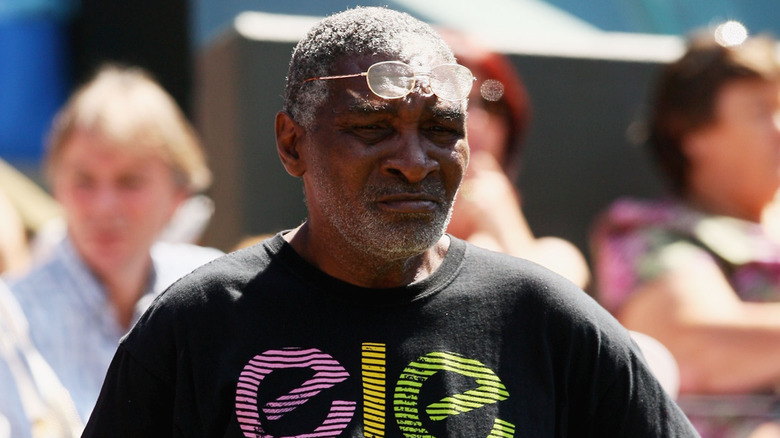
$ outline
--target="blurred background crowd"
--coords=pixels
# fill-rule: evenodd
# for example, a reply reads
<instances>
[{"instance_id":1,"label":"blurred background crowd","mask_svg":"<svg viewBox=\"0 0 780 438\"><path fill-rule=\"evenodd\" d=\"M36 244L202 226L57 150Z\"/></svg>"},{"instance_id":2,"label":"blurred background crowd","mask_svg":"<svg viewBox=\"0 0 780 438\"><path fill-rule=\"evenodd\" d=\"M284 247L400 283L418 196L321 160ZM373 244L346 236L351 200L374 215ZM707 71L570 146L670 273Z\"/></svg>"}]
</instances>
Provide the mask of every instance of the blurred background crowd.
<instances>
[{"instance_id":1,"label":"blurred background crowd","mask_svg":"<svg viewBox=\"0 0 780 438\"><path fill-rule=\"evenodd\" d=\"M653 369L705 437L780 437L780 213L776 194L780 184L780 58L775 36L780 34L780 10L772 0L603 0L361 1L275 2L260 0L198 1L2 0L0 7L0 310L0 422L0 436L73 436L91 409L113 346L155 294L195 265L298 224L306 215L299 183L281 169L274 146L273 115L279 108L288 58L295 42L316 18L356 5L387 5L434 24L477 80L469 100L468 133L472 159L448 231L475 244L536 261L570 279L594 297L634 333ZM134 227L133 245L124 247L112 230ZM52 435L20 432L14 414ZM11 395L1 382L16 382L19 394ZM35 382L46 381L54 394Z\"/></svg>"}]
</instances>

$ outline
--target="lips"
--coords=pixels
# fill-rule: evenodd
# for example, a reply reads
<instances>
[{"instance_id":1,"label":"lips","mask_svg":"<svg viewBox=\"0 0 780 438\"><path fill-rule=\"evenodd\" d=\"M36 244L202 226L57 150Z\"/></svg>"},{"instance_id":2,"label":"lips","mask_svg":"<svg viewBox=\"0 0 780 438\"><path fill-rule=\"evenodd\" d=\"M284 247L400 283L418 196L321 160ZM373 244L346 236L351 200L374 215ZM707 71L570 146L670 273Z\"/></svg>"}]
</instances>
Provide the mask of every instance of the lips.
<instances>
[{"instance_id":1,"label":"lips","mask_svg":"<svg viewBox=\"0 0 780 438\"><path fill-rule=\"evenodd\" d=\"M96 245L103 246L111 246L122 242L127 238L125 230L119 226L116 225L112 226L94 226L84 230L83 236L89 241Z\"/></svg>"},{"instance_id":2,"label":"lips","mask_svg":"<svg viewBox=\"0 0 780 438\"><path fill-rule=\"evenodd\" d=\"M383 210L401 213L428 213L436 211L440 202L439 198L423 193L403 193L383 196L377 200L377 205Z\"/></svg>"},{"instance_id":3,"label":"lips","mask_svg":"<svg viewBox=\"0 0 780 438\"><path fill-rule=\"evenodd\" d=\"M111 248L123 243L124 241L122 237L118 235L114 234L103 234L97 235L91 237L90 241L97 247L104 248Z\"/></svg>"}]
</instances>

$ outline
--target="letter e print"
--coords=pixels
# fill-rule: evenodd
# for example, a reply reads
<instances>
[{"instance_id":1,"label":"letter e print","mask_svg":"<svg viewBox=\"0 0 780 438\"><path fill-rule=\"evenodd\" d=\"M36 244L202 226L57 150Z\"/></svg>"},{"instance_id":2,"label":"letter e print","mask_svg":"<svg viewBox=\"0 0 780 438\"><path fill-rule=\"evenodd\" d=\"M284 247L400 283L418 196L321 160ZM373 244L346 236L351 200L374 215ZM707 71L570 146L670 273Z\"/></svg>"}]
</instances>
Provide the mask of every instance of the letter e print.
<instances>
[{"instance_id":1,"label":"letter e print","mask_svg":"<svg viewBox=\"0 0 780 438\"><path fill-rule=\"evenodd\" d=\"M347 379L349 375L342 365L331 356L317 349L286 348L278 350L269 350L252 358L243 369L239 377L236 392L236 415L245 438L273 438L267 431L268 423L280 420L300 408L321 392ZM344 400L334 400L325 419L314 431L308 432L306 436L315 438L322 437L336 437L347 427L355 412L357 402ZM262 391L261 387L271 374L277 370L307 369L314 374L306 381L269 401L260 402L258 396Z\"/></svg>"}]
</instances>

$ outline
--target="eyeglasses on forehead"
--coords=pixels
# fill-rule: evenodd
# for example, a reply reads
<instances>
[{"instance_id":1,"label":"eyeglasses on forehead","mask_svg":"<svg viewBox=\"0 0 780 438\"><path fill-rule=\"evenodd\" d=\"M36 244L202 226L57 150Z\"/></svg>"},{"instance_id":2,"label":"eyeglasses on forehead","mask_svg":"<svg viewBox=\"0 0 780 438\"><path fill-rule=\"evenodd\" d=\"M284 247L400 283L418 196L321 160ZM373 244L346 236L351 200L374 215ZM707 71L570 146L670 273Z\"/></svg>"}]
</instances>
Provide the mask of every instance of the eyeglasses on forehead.
<instances>
[{"instance_id":1,"label":"eyeglasses on forehead","mask_svg":"<svg viewBox=\"0 0 780 438\"><path fill-rule=\"evenodd\" d=\"M413 67L400 61L384 61L373 64L364 72L360 73L309 78L304 81L325 80L349 78L365 76L369 89L376 95L385 99L395 99L404 97L413 91L418 80L427 80L427 84L435 95L444 100L457 101L464 99L468 96L476 79L468 68L458 64L452 63L438 65L427 71L415 71Z\"/></svg>"}]
</instances>

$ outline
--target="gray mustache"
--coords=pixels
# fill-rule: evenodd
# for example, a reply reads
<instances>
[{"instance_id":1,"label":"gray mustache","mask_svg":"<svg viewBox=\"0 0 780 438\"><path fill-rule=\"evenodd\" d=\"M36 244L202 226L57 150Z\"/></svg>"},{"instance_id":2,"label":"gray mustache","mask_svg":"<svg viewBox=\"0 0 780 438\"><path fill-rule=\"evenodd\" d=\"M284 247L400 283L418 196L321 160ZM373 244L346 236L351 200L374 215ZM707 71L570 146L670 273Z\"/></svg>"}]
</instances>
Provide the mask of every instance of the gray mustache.
<instances>
[{"instance_id":1,"label":"gray mustache","mask_svg":"<svg viewBox=\"0 0 780 438\"><path fill-rule=\"evenodd\" d=\"M440 182L435 180L424 180L419 183L412 184L410 183L398 182L390 186L384 185L380 187L376 186L369 186L364 191L364 195L369 198L373 198L385 196L402 195L425 195L439 199L446 199L446 191Z\"/></svg>"}]
</instances>

